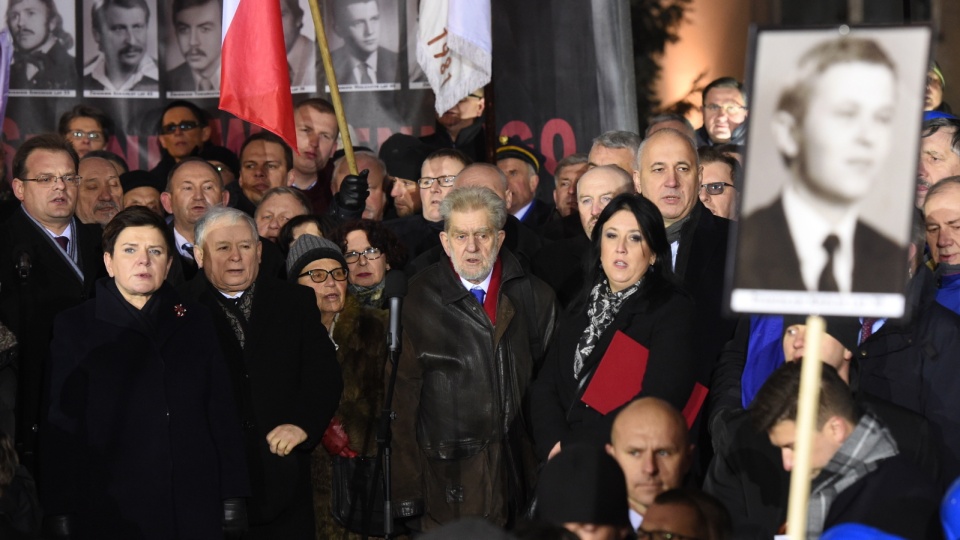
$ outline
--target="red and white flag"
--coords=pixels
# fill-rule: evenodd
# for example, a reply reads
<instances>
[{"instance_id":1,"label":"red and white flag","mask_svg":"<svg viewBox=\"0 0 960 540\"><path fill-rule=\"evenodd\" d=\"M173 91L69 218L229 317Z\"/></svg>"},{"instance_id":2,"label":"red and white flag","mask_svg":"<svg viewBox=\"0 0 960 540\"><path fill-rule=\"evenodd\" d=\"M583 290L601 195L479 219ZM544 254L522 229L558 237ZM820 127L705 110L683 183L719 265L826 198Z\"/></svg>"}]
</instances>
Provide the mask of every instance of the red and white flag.
<instances>
[{"instance_id":1,"label":"red and white flag","mask_svg":"<svg viewBox=\"0 0 960 540\"><path fill-rule=\"evenodd\" d=\"M279 0L223 0L222 64L219 108L278 135L293 149L297 149L289 74L282 26Z\"/></svg>"},{"instance_id":2,"label":"red and white flag","mask_svg":"<svg viewBox=\"0 0 960 540\"><path fill-rule=\"evenodd\" d=\"M420 4L417 46L417 59L436 96L435 104L437 113L442 114L472 92L490 82L492 73L491 0L421 0Z\"/></svg>"}]
</instances>

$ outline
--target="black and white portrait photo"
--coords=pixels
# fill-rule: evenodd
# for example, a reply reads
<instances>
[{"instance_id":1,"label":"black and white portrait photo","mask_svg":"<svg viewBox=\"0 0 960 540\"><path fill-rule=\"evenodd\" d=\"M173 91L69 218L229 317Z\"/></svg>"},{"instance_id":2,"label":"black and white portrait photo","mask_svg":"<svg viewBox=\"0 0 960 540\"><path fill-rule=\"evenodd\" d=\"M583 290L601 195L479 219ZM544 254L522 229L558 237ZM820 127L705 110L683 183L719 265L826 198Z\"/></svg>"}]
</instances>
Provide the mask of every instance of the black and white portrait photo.
<instances>
[{"instance_id":1,"label":"black and white portrait photo","mask_svg":"<svg viewBox=\"0 0 960 540\"><path fill-rule=\"evenodd\" d=\"M918 137L930 36L927 28L841 29L760 31L756 37L751 110L742 215L736 248L731 309L740 312L897 316L902 312L907 272Z\"/></svg>"},{"instance_id":2,"label":"black and white portrait photo","mask_svg":"<svg viewBox=\"0 0 960 540\"><path fill-rule=\"evenodd\" d=\"M67 96L75 95L76 82L75 35L75 8L73 2L46 0L9 0L6 11L6 22L14 42L14 52L10 75L11 95L18 95L17 90L27 90L29 95L40 95L46 90L50 95Z\"/></svg>"},{"instance_id":3,"label":"black and white portrait photo","mask_svg":"<svg viewBox=\"0 0 960 540\"><path fill-rule=\"evenodd\" d=\"M327 19L325 24L332 35L328 33L332 59L338 83L342 90L390 90L399 88L401 77L399 59L398 7L396 2L376 0L327 0Z\"/></svg>"},{"instance_id":4,"label":"black and white portrait photo","mask_svg":"<svg viewBox=\"0 0 960 540\"><path fill-rule=\"evenodd\" d=\"M159 70L156 59L157 50L156 5L154 1L140 0L83 0L84 12L90 15L85 19L83 88L85 97L104 96L151 98L159 96Z\"/></svg>"},{"instance_id":5,"label":"black and white portrait photo","mask_svg":"<svg viewBox=\"0 0 960 540\"><path fill-rule=\"evenodd\" d=\"M167 12L172 17L168 24L173 26L165 43L167 97L188 97L192 95L210 97L219 95L221 67L222 15L222 2L218 0L173 0Z\"/></svg>"},{"instance_id":6,"label":"black and white portrait photo","mask_svg":"<svg viewBox=\"0 0 960 540\"><path fill-rule=\"evenodd\" d=\"M293 92L316 92L317 70L322 67L318 63L318 48L315 39L314 27L308 3L304 0L280 0L282 24L291 85Z\"/></svg>"}]
</instances>

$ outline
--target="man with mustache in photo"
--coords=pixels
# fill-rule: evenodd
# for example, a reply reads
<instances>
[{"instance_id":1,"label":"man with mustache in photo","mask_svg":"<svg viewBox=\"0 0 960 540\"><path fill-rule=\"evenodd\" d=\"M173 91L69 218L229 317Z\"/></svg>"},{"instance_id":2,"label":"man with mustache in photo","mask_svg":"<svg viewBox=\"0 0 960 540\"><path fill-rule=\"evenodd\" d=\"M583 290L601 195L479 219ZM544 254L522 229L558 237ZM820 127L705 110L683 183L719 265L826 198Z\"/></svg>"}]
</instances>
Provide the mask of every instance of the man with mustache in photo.
<instances>
[{"instance_id":1,"label":"man with mustache in photo","mask_svg":"<svg viewBox=\"0 0 960 540\"><path fill-rule=\"evenodd\" d=\"M201 92L218 91L220 86L222 23L222 2L218 0L174 0L172 5L173 19L177 43L185 61L167 72L169 91L196 91Z\"/></svg>"},{"instance_id":2,"label":"man with mustache in photo","mask_svg":"<svg viewBox=\"0 0 960 540\"><path fill-rule=\"evenodd\" d=\"M146 54L150 10L145 0L96 0L91 9L91 20L93 35L101 52L84 68L84 89L120 92L131 91L158 91L158 68L155 60Z\"/></svg>"},{"instance_id":3,"label":"man with mustache in photo","mask_svg":"<svg viewBox=\"0 0 960 540\"><path fill-rule=\"evenodd\" d=\"M8 6L6 13L7 25L11 32L15 48L13 59L10 69L10 88L21 89L69 89L75 87L76 79L75 58L68 52L73 46L73 37L63 29L63 21L53 0L12 0Z\"/></svg>"}]
</instances>

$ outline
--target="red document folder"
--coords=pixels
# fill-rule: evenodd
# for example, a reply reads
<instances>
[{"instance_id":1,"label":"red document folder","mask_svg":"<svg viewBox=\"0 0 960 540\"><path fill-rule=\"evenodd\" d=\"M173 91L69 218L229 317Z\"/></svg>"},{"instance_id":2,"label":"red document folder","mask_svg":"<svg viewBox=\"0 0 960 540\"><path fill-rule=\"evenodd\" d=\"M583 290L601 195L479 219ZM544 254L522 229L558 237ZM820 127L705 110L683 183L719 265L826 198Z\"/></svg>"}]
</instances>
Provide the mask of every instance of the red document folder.
<instances>
[{"instance_id":1,"label":"red document folder","mask_svg":"<svg viewBox=\"0 0 960 540\"><path fill-rule=\"evenodd\" d=\"M649 355L648 349L618 330L611 341L581 399L587 405L605 415L632 400L641 390Z\"/></svg>"}]
</instances>

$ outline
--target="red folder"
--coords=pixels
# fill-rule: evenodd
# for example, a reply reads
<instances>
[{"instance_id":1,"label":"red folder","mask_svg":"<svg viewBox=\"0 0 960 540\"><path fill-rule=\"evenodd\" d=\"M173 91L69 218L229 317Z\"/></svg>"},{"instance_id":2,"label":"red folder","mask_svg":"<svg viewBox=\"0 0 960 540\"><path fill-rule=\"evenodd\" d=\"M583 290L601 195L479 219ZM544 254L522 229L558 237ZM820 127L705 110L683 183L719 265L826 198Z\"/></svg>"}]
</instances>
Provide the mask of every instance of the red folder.
<instances>
[{"instance_id":1,"label":"red folder","mask_svg":"<svg viewBox=\"0 0 960 540\"><path fill-rule=\"evenodd\" d=\"M611 341L581 399L587 405L605 415L632 400L641 390L649 355L649 350L618 330Z\"/></svg>"}]
</instances>

